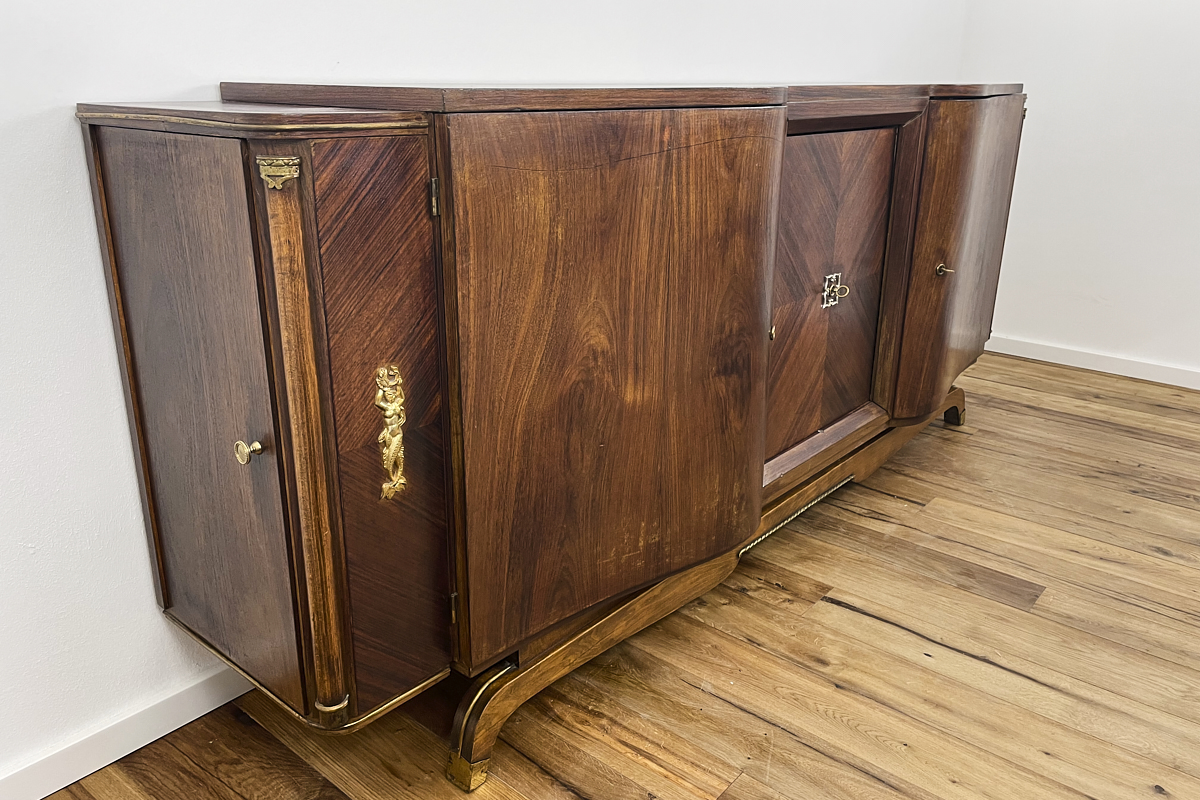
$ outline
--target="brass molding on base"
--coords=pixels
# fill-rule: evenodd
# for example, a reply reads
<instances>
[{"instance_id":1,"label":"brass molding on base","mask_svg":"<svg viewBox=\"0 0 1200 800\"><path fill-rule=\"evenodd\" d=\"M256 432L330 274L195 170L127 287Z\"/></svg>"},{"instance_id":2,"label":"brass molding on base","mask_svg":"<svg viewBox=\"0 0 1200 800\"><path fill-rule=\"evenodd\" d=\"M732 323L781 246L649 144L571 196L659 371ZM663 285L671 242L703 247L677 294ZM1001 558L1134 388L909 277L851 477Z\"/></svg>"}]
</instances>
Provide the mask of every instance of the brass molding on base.
<instances>
[{"instance_id":1,"label":"brass molding on base","mask_svg":"<svg viewBox=\"0 0 1200 800\"><path fill-rule=\"evenodd\" d=\"M855 474L850 474L835 485L820 494L768 530L739 549L737 554L740 559L750 550L776 533L789 523L842 487L855 479Z\"/></svg>"},{"instance_id":2,"label":"brass molding on base","mask_svg":"<svg viewBox=\"0 0 1200 800\"><path fill-rule=\"evenodd\" d=\"M406 692L373 709L365 715L352 719L348 719L336 727L324 727L316 719L302 715L276 694L227 657L211 643L198 634L168 611L164 610L164 615L220 660L244 678L262 694L271 700L293 720L302 724L314 732L323 735L343 735L356 731L425 691L450 675L451 669L448 667ZM347 711L349 695L346 700L337 707Z\"/></svg>"},{"instance_id":3,"label":"brass molding on base","mask_svg":"<svg viewBox=\"0 0 1200 800\"><path fill-rule=\"evenodd\" d=\"M391 499L397 491L403 490L407 483L404 473L403 425L407 421L404 405L405 397L402 386L403 381L398 366L390 365L378 369L375 375L376 392L374 404L383 414L384 428L377 439L381 449L382 464L391 480L382 484L381 500Z\"/></svg>"},{"instance_id":4,"label":"brass molding on base","mask_svg":"<svg viewBox=\"0 0 1200 800\"><path fill-rule=\"evenodd\" d=\"M301 160L299 157L283 157L258 155L256 159L260 176L266 183L267 188L279 190L283 188L284 184L288 181L299 177Z\"/></svg>"},{"instance_id":5,"label":"brass molding on base","mask_svg":"<svg viewBox=\"0 0 1200 800\"><path fill-rule=\"evenodd\" d=\"M345 727L349 721L349 705L350 697L347 693L340 702L332 706L328 706L316 701L313 702L314 714L321 728L335 729Z\"/></svg>"},{"instance_id":6,"label":"brass molding on base","mask_svg":"<svg viewBox=\"0 0 1200 800\"><path fill-rule=\"evenodd\" d=\"M490 758L486 758L474 763L469 762L456 752L451 752L445 775L454 785L467 792L474 791L486 781Z\"/></svg>"}]
</instances>

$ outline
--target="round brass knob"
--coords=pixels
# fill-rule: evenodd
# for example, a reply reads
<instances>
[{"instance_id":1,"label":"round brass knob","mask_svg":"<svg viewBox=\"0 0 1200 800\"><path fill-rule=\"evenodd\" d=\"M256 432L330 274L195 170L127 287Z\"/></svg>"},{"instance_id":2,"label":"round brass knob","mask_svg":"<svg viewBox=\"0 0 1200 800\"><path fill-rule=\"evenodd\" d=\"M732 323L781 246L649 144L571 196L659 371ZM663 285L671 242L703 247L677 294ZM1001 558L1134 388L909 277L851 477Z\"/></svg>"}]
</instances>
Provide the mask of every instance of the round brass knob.
<instances>
[{"instance_id":1,"label":"round brass knob","mask_svg":"<svg viewBox=\"0 0 1200 800\"><path fill-rule=\"evenodd\" d=\"M955 273L955 270L947 268L947 266L943 263L939 263L935 269L935 273L939 276L943 276L947 274Z\"/></svg>"},{"instance_id":2,"label":"round brass knob","mask_svg":"<svg viewBox=\"0 0 1200 800\"><path fill-rule=\"evenodd\" d=\"M243 441L239 440L235 442L235 457L240 464L245 465L249 463L253 455L261 454L263 448L260 442L254 441L248 445Z\"/></svg>"}]
</instances>

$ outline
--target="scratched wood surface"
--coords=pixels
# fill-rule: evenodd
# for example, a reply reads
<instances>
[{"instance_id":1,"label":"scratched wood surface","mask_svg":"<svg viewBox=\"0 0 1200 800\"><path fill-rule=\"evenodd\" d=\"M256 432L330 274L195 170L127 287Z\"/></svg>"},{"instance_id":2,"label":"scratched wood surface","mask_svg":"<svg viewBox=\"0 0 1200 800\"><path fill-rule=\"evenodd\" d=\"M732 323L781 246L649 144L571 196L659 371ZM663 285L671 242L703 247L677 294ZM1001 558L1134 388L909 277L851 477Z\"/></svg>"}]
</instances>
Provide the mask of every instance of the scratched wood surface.
<instances>
[{"instance_id":1,"label":"scratched wood surface","mask_svg":"<svg viewBox=\"0 0 1200 800\"><path fill-rule=\"evenodd\" d=\"M501 733L490 777L475 798L719 798L723 800L899 800L1200 798L1200 393L987 354L960 381L968 396L968 425L954 429L936 423L862 484L845 487L753 551L722 586L556 683L521 708ZM463 796L441 778L443 745L399 712L356 735L322 739L293 729L274 708L249 694L242 703L305 761L265 759L261 748L278 744L263 734L216 748L164 748L179 732L78 783L59 798L172 798L204 779L220 787L186 796L262 798L457 798Z\"/></svg>"}]
</instances>

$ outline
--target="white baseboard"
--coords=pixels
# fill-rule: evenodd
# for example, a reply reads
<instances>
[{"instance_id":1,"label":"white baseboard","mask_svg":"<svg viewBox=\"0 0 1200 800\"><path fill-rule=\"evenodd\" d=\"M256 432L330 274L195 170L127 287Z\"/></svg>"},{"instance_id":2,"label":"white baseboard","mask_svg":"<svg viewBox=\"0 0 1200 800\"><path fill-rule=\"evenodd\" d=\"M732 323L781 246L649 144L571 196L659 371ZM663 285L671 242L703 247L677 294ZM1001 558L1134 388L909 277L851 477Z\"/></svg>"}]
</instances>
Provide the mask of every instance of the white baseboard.
<instances>
[{"instance_id":1,"label":"white baseboard","mask_svg":"<svg viewBox=\"0 0 1200 800\"><path fill-rule=\"evenodd\" d=\"M66 745L44 757L0 779L0 797L10 800L38 800L94 772L235 698L252 688L246 680L230 669L222 667L219 671L116 722Z\"/></svg>"},{"instance_id":2,"label":"white baseboard","mask_svg":"<svg viewBox=\"0 0 1200 800\"><path fill-rule=\"evenodd\" d=\"M1122 357L994 335L985 346L988 351L1016 356L1119 375L1191 389L1200 390L1200 370L1131 359Z\"/></svg>"}]
</instances>

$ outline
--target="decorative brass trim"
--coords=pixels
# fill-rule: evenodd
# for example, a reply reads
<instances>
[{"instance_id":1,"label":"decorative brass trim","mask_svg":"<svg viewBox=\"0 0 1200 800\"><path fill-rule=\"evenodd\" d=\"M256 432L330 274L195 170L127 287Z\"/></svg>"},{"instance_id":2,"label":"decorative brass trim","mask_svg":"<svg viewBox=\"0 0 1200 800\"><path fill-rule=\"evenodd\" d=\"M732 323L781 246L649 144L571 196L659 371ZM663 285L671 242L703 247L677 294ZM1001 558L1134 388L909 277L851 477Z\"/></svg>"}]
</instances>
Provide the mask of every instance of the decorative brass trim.
<instances>
[{"instance_id":1,"label":"decorative brass trim","mask_svg":"<svg viewBox=\"0 0 1200 800\"><path fill-rule=\"evenodd\" d=\"M407 483L404 473L403 425L407 421L404 403L405 397L402 386L403 380L397 366L389 365L378 369L374 378L377 388L374 404L383 413L384 427L377 440L380 445L382 465L391 480L382 484L381 500L391 499L397 491L403 490Z\"/></svg>"},{"instance_id":2,"label":"decorative brass trim","mask_svg":"<svg viewBox=\"0 0 1200 800\"><path fill-rule=\"evenodd\" d=\"M334 706L327 706L315 701L314 702L314 708L318 711L324 714L334 714L347 708L349 704L349 695L347 694L340 703Z\"/></svg>"},{"instance_id":3,"label":"decorative brass trim","mask_svg":"<svg viewBox=\"0 0 1200 800\"><path fill-rule=\"evenodd\" d=\"M849 482L854 480L855 476L851 474L835 485L815 498L787 517L771 529L747 544L738 551L738 559L742 557L751 549L761 543L812 507Z\"/></svg>"},{"instance_id":4,"label":"decorative brass trim","mask_svg":"<svg viewBox=\"0 0 1200 800\"><path fill-rule=\"evenodd\" d=\"M282 189L284 184L288 181L299 177L301 160L299 157L288 157L259 155L255 157L259 168L260 177L266 182L267 189Z\"/></svg>"},{"instance_id":5,"label":"decorative brass trim","mask_svg":"<svg viewBox=\"0 0 1200 800\"><path fill-rule=\"evenodd\" d=\"M824 290L822 296L822 308L828 308L837 305L840 299L845 297L850 293L850 288L841 283L842 272L825 276Z\"/></svg>"},{"instance_id":6,"label":"decorative brass trim","mask_svg":"<svg viewBox=\"0 0 1200 800\"><path fill-rule=\"evenodd\" d=\"M322 727L311 719L299 713L289 704L231 660L203 637L198 634L168 611L164 611L164 615L220 660L240 675L294 719L321 734L334 735L342 735L354 732L420 694L450 675L451 669L447 667L406 692L394 697L386 703L357 718L350 720L335 728Z\"/></svg>"},{"instance_id":7,"label":"decorative brass trim","mask_svg":"<svg viewBox=\"0 0 1200 800\"><path fill-rule=\"evenodd\" d=\"M446 777L457 787L467 792L471 792L480 787L486 781L490 761L489 757L477 762L469 762L456 752L451 752L446 770Z\"/></svg>"},{"instance_id":8,"label":"decorative brass trim","mask_svg":"<svg viewBox=\"0 0 1200 800\"><path fill-rule=\"evenodd\" d=\"M82 121L90 122L94 120L118 120L159 122L217 128L234 131L289 131L366 130L424 128L429 127L427 120L345 123L282 123L278 124L264 123L233 122L192 117L173 116L169 115L108 112L77 112L76 117Z\"/></svg>"}]
</instances>

